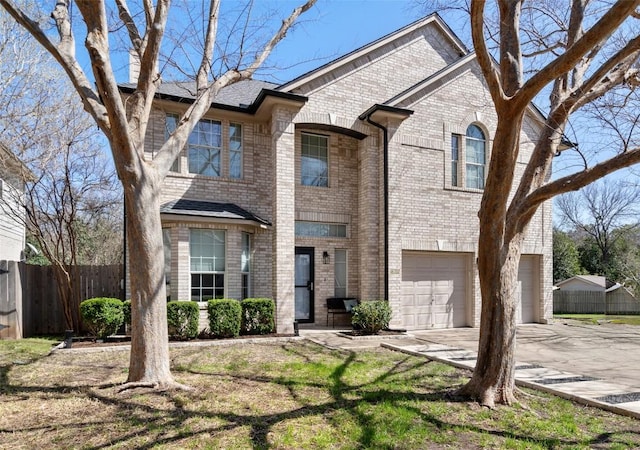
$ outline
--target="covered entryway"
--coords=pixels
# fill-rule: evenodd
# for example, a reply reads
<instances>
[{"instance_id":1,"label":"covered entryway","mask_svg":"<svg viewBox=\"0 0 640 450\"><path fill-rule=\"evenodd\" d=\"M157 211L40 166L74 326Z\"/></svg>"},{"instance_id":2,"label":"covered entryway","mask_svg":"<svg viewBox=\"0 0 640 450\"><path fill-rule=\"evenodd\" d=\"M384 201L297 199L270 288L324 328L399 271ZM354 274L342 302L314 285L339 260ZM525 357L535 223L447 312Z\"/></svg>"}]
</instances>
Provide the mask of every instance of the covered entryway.
<instances>
[{"instance_id":1,"label":"covered entryway","mask_svg":"<svg viewBox=\"0 0 640 450\"><path fill-rule=\"evenodd\" d=\"M438 252L418 252L404 251L402 261L402 275L401 312L403 327L407 329L421 329L463 327L469 325L468 312L470 285L469 277L471 261L471 256L467 254Z\"/></svg>"},{"instance_id":2,"label":"covered entryway","mask_svg":"<svg viewBox=\"0 0 640 450\"><path fill-rule=\"evenodd\" d=\"M522 255L520 261L518 277L518 294L520 299L517 311L517 323L532 323L537 322L537 308L540 303L539 284L539 257L534 255Z\"/></svg>"}]
</instances>

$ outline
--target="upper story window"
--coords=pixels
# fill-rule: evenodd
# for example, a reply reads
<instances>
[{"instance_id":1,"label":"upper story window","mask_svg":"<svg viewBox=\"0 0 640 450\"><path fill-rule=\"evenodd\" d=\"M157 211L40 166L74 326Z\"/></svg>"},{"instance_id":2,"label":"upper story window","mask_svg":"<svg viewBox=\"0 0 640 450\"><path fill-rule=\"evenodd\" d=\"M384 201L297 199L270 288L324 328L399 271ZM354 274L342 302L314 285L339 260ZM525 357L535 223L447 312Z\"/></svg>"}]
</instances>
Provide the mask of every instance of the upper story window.
<instances>
[{"instance_id":1,"label":"upper story window","mask_svg":"<svg viewBox=\"0 0 640 450\"><path fill-rule=\"evenodd\" d=\"M474 189L484 189L485 177L486 149L486 140L483 131L476 125L471 125L467 128L466 137L466 168L466 187Z\"/></svg>"},{"instance_id":2,"label":"upper story window","mask_svg":"<svg viewBox=\"0 0 640 450\"><path fill-rule=\"evenodd\" d=\"M328 136L303 133L301 135L301 185L312 186L328 187Z\"/></svg>"},{"instance_id":3,"label":"upper story window","mask_svg":"<svg viewBox=\"0 0 640 450\"><path fill-rule=\"evenodd\" d=\"M179 118L177 114L170 113L166 115L165 126L165 140L168 139L169 135L173 133L177 126ZM179 172L180 170L179 161L181 157L177 156L172 165L170 169L171 172Z\"/></svg>"},{"instance_id":4,"label":"upper story window","mask_svg":"<svg viewBox=\"0 0 640 450\"><path fill-rule=\"evenodd\" d=\"M242 126L238 123L229 123L229 177L234 178L242 178Z\"/></svg>"},{"instance_id":5,"label":"upper story window","mask_svg":"<svg viewBox=\"0 0 640 450\"><path fill-rule=\"evenodd\" d=\"M452 134L451 137L451 186L460 186L459 181L459 174L460 166L459 168L460 148L461 136L458 134Z\"/></svg>"},{"instance_id":6,"label":"upper story window","mask_svg":"<svg viewBox=\"0 0 640 450\"><path fill-rule=\"evenodd\" d=\"M221 176L222 124L218 121L207 119L202 119L196 125L189 137L188 142L188 165L190 173L199 174L213 177L217 177Z\"/></svg>"},{"instance_id":7,"label":"upper story window","mask_svg":"<svg viewBox=\"0 0 640 450\"><path fill-rule=\"evenodd\" d=\"M188 173L217 177L227 176L234 179L242 179L244 175L243 161L244 157L243 138L243 126L238 123L231 123L208 119L202 119L196 124L187 141ZM167 113L165 120L166 129L165 138L175 131L179 120L179 115L174 113ZM179 159L177 158L170 170L174 172L180 172ZM226 161L223 169L222 162L228 160L228 172ZM223 157L223 152L229 152L224 154L229 158Z\"/></svg>"}]
</instances>

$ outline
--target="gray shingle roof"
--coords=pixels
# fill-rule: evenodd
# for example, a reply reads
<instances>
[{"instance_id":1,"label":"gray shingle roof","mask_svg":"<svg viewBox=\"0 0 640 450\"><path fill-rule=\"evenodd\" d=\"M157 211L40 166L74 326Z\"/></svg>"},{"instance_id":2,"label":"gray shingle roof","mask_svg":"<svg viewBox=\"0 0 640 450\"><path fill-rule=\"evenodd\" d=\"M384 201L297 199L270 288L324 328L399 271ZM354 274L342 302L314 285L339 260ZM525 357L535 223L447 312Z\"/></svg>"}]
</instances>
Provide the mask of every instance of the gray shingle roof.
<instances>
[{"instance_id":1,"label":"gray shingle roof","mask_svg":"<svg viewBox=\"0 0 640 450\"><path fill-rule=\"evenodd\" d=\"M259 80L248 79L240 81L231 85L222 88L214 99L213 103L237 107L245 107L254 103L262 89L273 89L279 85ZM196 91L195 86L195 82L187 81L183 82L163 82L157 90L157 94L162 95L194 100ZM136 85L131 83L122 83L120 86L127 89L135 89Z\"/></svg>"},{"instance_id":2,"label":"gray shingle roof","mask_svg":"<svg viewBox=\"0 0 640 450\"><path fill-rule=\"evenodd\" d=\"M174 214L236 220L247 220L255 222L260 225L271 225L270 222L232 203L223 203L183 199L179 199L163 204L160 209L161 214Z\"/></svg>"}]
</instances>

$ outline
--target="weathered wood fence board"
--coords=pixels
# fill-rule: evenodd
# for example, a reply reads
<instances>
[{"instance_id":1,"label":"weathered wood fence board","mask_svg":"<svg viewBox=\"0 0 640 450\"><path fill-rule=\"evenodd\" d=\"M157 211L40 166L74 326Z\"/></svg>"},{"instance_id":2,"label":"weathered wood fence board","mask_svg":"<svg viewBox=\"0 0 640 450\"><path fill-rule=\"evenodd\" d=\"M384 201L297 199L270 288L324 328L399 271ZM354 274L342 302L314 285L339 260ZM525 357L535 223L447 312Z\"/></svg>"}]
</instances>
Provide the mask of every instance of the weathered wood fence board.
<instances>
[{"instance_id":1,"label":"weathered wood fence board","mask_svg":"<svg viewBox=\"0 0 640 450\"><path fill-rule=\"evenodd\" d=\"M0 338L16 338L47 334L63 334L67 327L65 321L63 309L59 299L56 280L51 266L27 265L23 263L0 261L0 268L8 267L9 273L0 274ZM81 297L80 301L94 297L109 297L122 298L121 280L122 276L122 265L111 265L107 266L78 266ZM75 309L80 305L73 305Z\"/></svg>"},{"instance_id":2,"label":"weathered wood fence board","mask_svg":"<svg viewBox=\"0 0 640 450\"><path fill-rule=\"evenodd\" d=\"M609 293L588 291L568 291L556 290L553 294L553 310L554 314L640 314L640 301L632 298L622 291Z\"/></svg>"}]
</instances>

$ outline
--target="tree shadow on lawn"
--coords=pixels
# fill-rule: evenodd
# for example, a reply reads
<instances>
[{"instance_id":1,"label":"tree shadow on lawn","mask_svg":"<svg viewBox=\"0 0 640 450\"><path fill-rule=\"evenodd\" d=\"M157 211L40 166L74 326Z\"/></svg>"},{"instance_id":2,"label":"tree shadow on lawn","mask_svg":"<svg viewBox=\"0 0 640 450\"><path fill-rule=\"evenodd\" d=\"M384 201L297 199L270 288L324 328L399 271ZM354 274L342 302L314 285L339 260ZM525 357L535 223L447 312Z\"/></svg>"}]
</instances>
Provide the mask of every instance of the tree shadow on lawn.
<instances>
[{"instance_id":1,"label":"tree shadow on lawn","mask_svg":"<svg viewBox=\"0 0 640 450\"><path fill-rule=\"evenodd\" d=\"M128 424L120 434L111 430L108 442L88 448L98 449L120 444L131 444L142 435L150 436L150 441L142 444L135 442L136 448L144 449L192 438L212 436L248 427L252 447L256 449L270 448L269 435L279 423L309 417L322 416L337 430L343 422L338 411L351 417L358 427L357 436L352 436L357 446L365 448L378 445L376 439L381 425L375 414L368 414L367 409L388 405L406 410L432 428L434 432L455 432L459 439L462 433L476 433L535 444L545 448L561 446L585 445L585 440L536 437L506 430L498 430L471 423L444 421L416 405L432 402L458 402L450 388L424 393L398 389L394 390L379 388L394 377L404 376L403 381L420 379L419 374L411 375L412 371L429 362L412 362L411 356L397 362L370 381L359 383L349 383L344 379L358 357L355 352L330 353L335 358L340 356L340 363L332 370L325 384L312 380L296 379L285 374L277 376L202 372L184 367L173 370L176 375L181 373L206 378L205 385L214 385L222 379L261 385L269 392L269 387L282 386L299 407L272 413L250 413L250 407L242 408L247 413L189 409L190 403L197 403L199 397L206 399L211 392L199 392L134 390L124 394L116 394L118 383L104 383L99 386L9 386L8 375L10 367L0 366L0 380L12 393L29 395L37 392L80 395L115 409L112 426L123 430L122 421ZM324 390L328 395L328 400L320 404L305 402L299 391L310 388ZM612 433L603 433L586 443L591 445L612 443ZM192 430L192 420L201 420L219 423ZM70 423L64 427L79 430L94 423L87 421L82 423ZM144 404L140 396L148 398L156 397L164 405ZM311 362L300 348L294 346L286 349ZM34 427L32 431L39 431L47 427ZM101 425L109 429L109 422ZM82 413L69 410L69 414ZM627 431L634 434L638 431Z\"/></svg>"}]
</instances>

